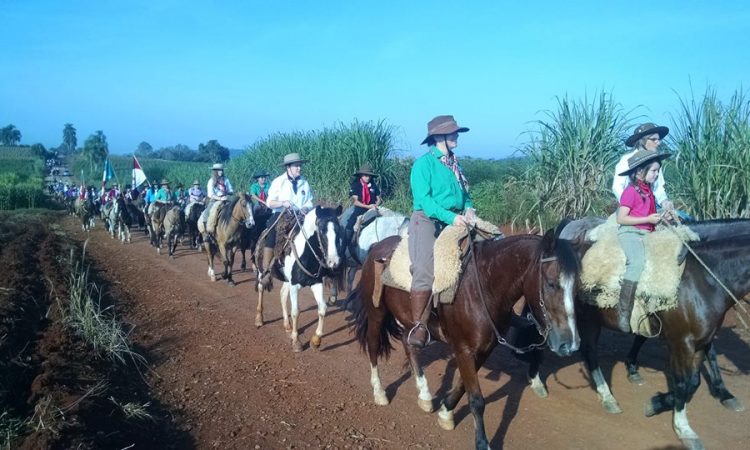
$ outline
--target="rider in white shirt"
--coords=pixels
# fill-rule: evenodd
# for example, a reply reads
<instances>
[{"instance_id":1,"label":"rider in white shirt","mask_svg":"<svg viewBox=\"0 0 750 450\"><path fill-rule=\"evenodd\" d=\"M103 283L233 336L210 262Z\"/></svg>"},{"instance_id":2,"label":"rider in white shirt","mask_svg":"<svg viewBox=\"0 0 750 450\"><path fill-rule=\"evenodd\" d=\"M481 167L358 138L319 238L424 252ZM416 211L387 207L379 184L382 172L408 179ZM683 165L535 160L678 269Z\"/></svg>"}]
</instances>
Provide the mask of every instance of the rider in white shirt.
<instances>
[{"instance_id":1,"label":"rider in white shirt","mask_svg":"<svg viewBox=\"0 0 750 450\"><path fill-rule=\"evenodd\" d=\"M285 172L272 181L268 191L267 206L273 210L273 214L268 221L270 228L267 234L263 253L262 266L264 278L268 276L270 267L273 257L273 250L276 244L276 233L275 224L280 214L286 209L291 208L306 213L313 208L313 197L308 181L301 177L302 166L307 160L302 159L298 153L290 153L285 156L282 164L285 168Z\"/></svg>"},{"instance_id":2,"label":"rider in white shirt","mask_svg":"<svg viewBox=\"0 0 750 450\"><path fill-rule=\"evenodd\" d=\"M228 178L224 174L224 164L217 163L212 165L212 174L207 184L207 189L206 193L208 200L206 207L201 216L200 220L206 223L211 209L215 202L220 201L226 201L233 192L232 186ZM209 233L213 233L212 224L207 224L207 230Z\"/></svg>"}]
</instances>

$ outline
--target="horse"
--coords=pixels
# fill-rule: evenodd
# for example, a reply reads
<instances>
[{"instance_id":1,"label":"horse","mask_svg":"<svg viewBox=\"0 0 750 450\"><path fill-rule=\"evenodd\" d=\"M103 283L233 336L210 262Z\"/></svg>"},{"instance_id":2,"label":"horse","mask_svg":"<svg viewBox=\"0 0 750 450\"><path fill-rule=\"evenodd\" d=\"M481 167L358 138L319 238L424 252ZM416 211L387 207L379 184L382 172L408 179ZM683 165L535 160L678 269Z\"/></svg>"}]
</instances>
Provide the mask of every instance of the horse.
<instances>
[{"instance_id":1,"label":"horse","mask_svg":"<svg viewBox=\"0 0 750 450\"><path fill-rule=\"evenodd\" d=\"M94 205L93 200L89 195L85 199L81 199L80 197L75 200L75 208L76 212L81 219L82 223L82 230L88 232L90 231L90 228L94 226Z\"/></svg>"},{"instance_id":2,"label":"horse","mask_svg":"<svg viewBox=\"0 0 750 450\"><path fill-rule=\"evenodd\" d=\"M708 375L710 392L719 398L728 409L741 410L743 406L726 389L721 379L713 345L713 339L720 328L726 313L735 304L730 294L719 284L694 255L687 253L684 269L677 293L677 305L675 309L655 313L656 320L661 327L659 337L666 342L668 350L667 378L669 391L653 396L647 405L645 414L649 417L671 409L673 413L673 430L687 448L703 448L702 441L688 423L686 408L700 384L700 369L705 359L709 365ZM738 299L750 294L750 235L746 234L720 239L692 242L691 247L725 285ZM582 338L581 350L586 366L594 381L602 404L607 411L618 414L621 410L601 372L596 351L601 327L617 330L617 313L614 308L602 309L587 304L577 303L578 325Z\"/></svg>"},{"instance_id":3,"label":"horse","mask_svg":"<svg viewBox=\"0 0 750 450\"><path fill-rule=\"evenodd\" d=\"M200 248L202 241L200 240L201 234L198 228L198 221L205 208L204 204L200 202L194 202L187 205L186 208L185 219L187 228L187 232L190 237L190 247L195 249Z\"/></svg>"},{"instance_id":4,"label":"horse","mask_svg":"<svg viewBox=\"0 0 750 450\"><path fill-rule=\"evenodd\" d=\"M359 231L354 237L355 242L348 245L346 263L346 292L350 294L357 273L361 268L372 245L388 237L397 235L404 236L408 233L409 218L403 215L384 208L379 208L376 216L370 219L365 218ZM331 292L328 302L330 306L335 303L338 297L338 288L337 283L332 283Z\"/></svg>"},{"instance_id":5,"label":"horse","mask_svg":"<svg viewBox=\"0 0 750 450\"><path fill-rule=\"evenodd\" d=\"M117 228L118 235L122 243L128 242L128 244L131 240L130 228L133 222L130 213L128 212L125 200L121 197L116 198L113 210L114 214L114 221L113 228Z\"/></svg>"},{"instance_id":6,"label":"horse","mask_svg":"<svg viewBox=\"0 0 750 450\"><path fill-rule=\"evenodd\" d=\"M134 202L130 201L126 201L126 210L131 219L131 225L136 225L137 224L140 229L145 229L146 223L144 214L142 209Z\"/></svg>"},{"instance_id":7,"label":"horse","mask_svg":"<svg viewBox=\"0 0 750 450\"><path fill-rule=\"evenodd\" d=\"M255 227L242 230L239 249L241 257L240 270L245 271L247 267L246 252L249 249L251 253L251 261L255 261L254 253L259 237L267 225L267 222L273 213L272 210L264 206L259 207L255 206L254 209Z\"/></svg>"},{"instance_id":8,"label":"horse","mask_svg":"<svg viewBox=\"0 0 750 450\"><path fill-rule=\"evenodd\" d=\"M224 267L223 278L227 280L228 284L234 287L235 283L232 278L232 269L235 252L239 246L242 228L251 228L255 224L250 197L246 194L241 193L232 201L226 202L220 210L213 236L209 236L205 231L203 222L199 222L199 228L201 232L208 259L208 274L211 281L216 281L213 259L217 252L221 254Z\"/></svg>"},{"instance_id":9,"label":"horse","mask_svg":"<svg viewBox=\"0 0 750 450\"><path fill-rule=\"evenodd\" d=\"M442 401L437 421L444 430L454 429L454 410L464 393L468 391L470 408L474 419L476 448L489 448L483 418L485 401L479 386L477 371L498 343L512 347L501 335L509 329L513 305L523 296L532 308L534 317L548 346L559 355L568 355L578 349L579 339L575 325L573 294L579 268L578 258L569 242L557 238L556 230L551 230L543 236L521 235L474 243L462 261L462 275L453 303L437 305L438 320L431 320L429 326L431 334L447 342L453 351L460 375L453 380L453 386ZM376 405L387 405L389 401L381 385L377 362L380 357L388 357L391 349L389 336L400 340L408 357L418 391L418 405L426 412L432 412L432 396L418 361L419 350L408 345L406 331L414 325L411 314L409 292L386 286L382 287L379 305L375 306L373 295L377 287L376 273L380 272L376 266L389 258L401 238L395 235L374 245L364 263L359 284L348 298L355 308L352 326L362 349L368 352L370 363L370 380Z\"/></svg>"},{"instance_id":10,"label":"horse","mask_svg":"<svg viewBox=\"0 0 750 450\"><path fill-rule=\"evenodd\" d=\"M164 235L167 240L167 248L170 259L174 259L174 254L179 238L181 238L184 233L185 227L185 216L181 207L177 205L173 206L166 212L164 220Z\"/></svg>"},{"instance_id":11,"label":"horse","mask_svg":"<svg viewBox=\"0 0 750 450\"><path fill-rule=\"evenodd\" d=\"M290 333L293 352L301 352L303 348L299 340L298 332L299 300L298 296L301 288L307 286L311 288L318 307L318 321L315 333L310 342L312 348L319 348L322 342L324 322L327 306L324 299L323 286L324 277L340 280L343 272L343 256L344 251L343 230L338 221L338 216L341 212L341 205L335 209L317 206L305 214L302 224L298 225L288 244L291 248L291 253L284 256L282 260L273 265L271 272L275 278L283 282L280 294L284 329ZM256 287L258 294L255 323L256 327L263 326L263 291L272 289L272 282L262 285L260 272L258 276L259 283ZM290 298L291 306L291 326L286 301L287 294ZM295 214L290 209L284 214Z\"/></svg>"}]
</instances>

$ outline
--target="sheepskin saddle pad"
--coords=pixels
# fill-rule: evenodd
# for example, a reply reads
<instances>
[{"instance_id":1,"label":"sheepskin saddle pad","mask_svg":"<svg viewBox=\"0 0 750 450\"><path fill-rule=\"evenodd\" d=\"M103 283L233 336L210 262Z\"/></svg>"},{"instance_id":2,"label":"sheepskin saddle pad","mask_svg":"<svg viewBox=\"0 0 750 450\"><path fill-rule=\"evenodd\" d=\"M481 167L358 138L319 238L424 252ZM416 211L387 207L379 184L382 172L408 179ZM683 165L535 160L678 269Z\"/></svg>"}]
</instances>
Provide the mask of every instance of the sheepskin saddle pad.
<instances>
[{"instance_id":1,"label":"sheepskin saddle pad","mask_svg":"<svg viewBox=\"0 0 750 450\"><path fill-rule=\"evenodd\" d=\"M639 309L645 314L676 308L676 296L678 287L684 268L684 259L680 262L680 256L685 254L682 241L696 241L700 238L686 226L673 227L676 234L660 225L655 231L644 235L644 244L646 251L646 262L637 287L634 317ZM625 256L617 237L618 226L614 214L603 224L593 229L587 236L594 243L582 258L582 269L580 278L584 301L602 308L615 307L619 302L620 285L625 269Z\"/></svg>"},{"instance_id":2,"label":"sheepskin saddle pad","mask_svg":"<svg viewBox=\"0 0 750 450\"><path fill-rule=\"evenodd\" d=\"M461 241L466 235L465 228L450 225L445 227L436 240L434 246L434 264L433 299L442 303L452 303L458 286L462 269L462 258ZM382 281L384 285L407 291L410 290L412 278L410 270L411 263L408 248L408 236L405 236L399 243L382 275ZM490 236L494 238L500 238L504 235L496 226L481 219L477 219L475 240L483 240Z\"/></svg>"}]
</instances>

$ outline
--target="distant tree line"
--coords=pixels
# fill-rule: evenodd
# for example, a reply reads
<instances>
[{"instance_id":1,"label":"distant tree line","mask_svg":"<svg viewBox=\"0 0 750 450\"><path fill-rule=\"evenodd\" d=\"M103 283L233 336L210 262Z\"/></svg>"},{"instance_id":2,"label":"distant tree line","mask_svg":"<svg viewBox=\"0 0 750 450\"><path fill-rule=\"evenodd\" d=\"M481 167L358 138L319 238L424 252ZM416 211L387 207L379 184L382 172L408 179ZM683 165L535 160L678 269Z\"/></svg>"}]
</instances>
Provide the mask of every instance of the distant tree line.
<instances>
[{"instance_id":1,"label":"distant tree line","mask_svg":"<svg viewBox=\"0 0 750 450\"><path fill-rule=\"evenodd\" d=\"M196 151L186 145L180 144L160 148L156 150L147 142L141 142L138 146L134 153L137 157L145 159L147 158L179 161L198 162L224 162L229 160L230 154L229 149L223 146L216 140L209 140L206 144L201 143Z\"/></svg>"}]
</instances>

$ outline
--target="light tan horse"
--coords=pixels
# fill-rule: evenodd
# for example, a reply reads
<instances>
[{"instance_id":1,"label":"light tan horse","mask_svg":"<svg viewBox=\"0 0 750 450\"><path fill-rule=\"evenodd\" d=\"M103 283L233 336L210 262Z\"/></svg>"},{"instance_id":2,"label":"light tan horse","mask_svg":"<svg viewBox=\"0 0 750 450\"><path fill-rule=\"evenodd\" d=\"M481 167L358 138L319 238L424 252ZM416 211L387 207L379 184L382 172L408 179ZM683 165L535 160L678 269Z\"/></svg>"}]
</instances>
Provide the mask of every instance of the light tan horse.
<instances>
[{"instance_id":1,"label":"light tan horse","mask_svg":"<svg viewBox=\"0 0 750 450\"><path fill-rule=\"evenodd\" d=\"M246 194L242 193L235 199L224 204L219 212L216 226L213 235L207 234L204 222L200 221L198 226L203 238L204 246L207 252L208 264L208 275L212 281L216 281L213 259L216 253L220 251L224 266L223 278L231 285L235 284L231 275L235 252L240 245L242 228L252 228L255 224L250 197Z\"/></svg>"}]
</instances>

